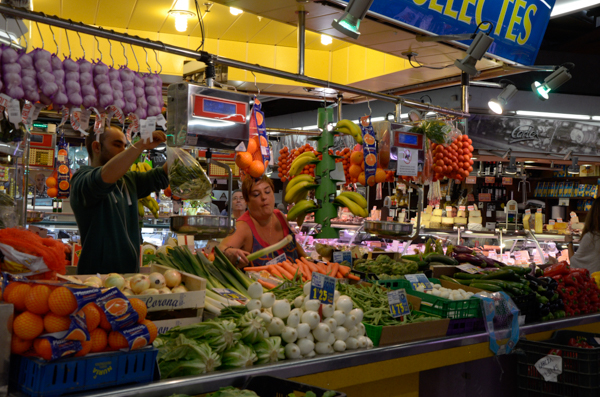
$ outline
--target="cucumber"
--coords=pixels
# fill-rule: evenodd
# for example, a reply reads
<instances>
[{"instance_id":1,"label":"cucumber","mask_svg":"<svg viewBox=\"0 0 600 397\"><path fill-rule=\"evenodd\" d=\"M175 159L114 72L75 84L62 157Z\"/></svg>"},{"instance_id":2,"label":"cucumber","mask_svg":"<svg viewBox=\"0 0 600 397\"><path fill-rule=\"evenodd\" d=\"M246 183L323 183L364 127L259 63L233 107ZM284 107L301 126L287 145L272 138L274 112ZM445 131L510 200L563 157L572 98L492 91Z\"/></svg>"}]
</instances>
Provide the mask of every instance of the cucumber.
<instances>
[{"instance_id":1,"label":"cucumber","mask_svg":"<svg viewBox=\"0 0 600 397\"><path fill-rule=\"evenodd\" d=\"M473 280L471 284L472 285L473 283L477 284L481 284L481 283L485 284L496 285L503 289L504 290L508 288L510 288L509 287L508 283L502 280Z\"/></svg>"},{"instance_id":2,"label":"cucumber","mask_svg":"<svg viewBox=\"0 0 600 397\"><path fill-rule=\"evenodd\" d=\"M454 278L459 279L481 279L483 275L479 274L461 273L454 273Z\"/></svg>"},{"instance_id":3,"label":"cucumber","mask_svg":"<svg viewBox=\"0 0 600 397\"><path fill-rule=\"evenodd\" d=\"M517 274L521 276L523 276L530 273L531 271L531 269L517 266L506 266L501 269L506 269L514 271Z\"/></svg>"},{"instance_id":4,"label":"cucumber","mask_svg":"<svg viewBox=\"0 0 600 397\"><path fill-rule=\"evenodd\" d=\"M514 271L507 269L508 270L503 270L492 272L488 274L482 275L481 280L491 279L504 280L512 280L517 281L520 279L518 275L514 273Z\"/></svg>"},{"instance_id":5,"label":"cucumber","mask_svg":"<svg viewBox=\"0 0 600 397\"><path fill-rule=\"evenodd\" d=\"M496 285L491 284L477 283L471 283L470 287L482 289L488 291L494 292L498 292L502 291L502 288Z\"/></svg>"},{"instance_id":6,"label":"cucumber","mask_svg":"<svg viewBox=\"0 0 600 397\"><path fill-rule=\"evenodd\" d=\"M463 284L462 283L461 281L465 281L467 280L458 280L445 275L440 276L440 279L443 280L459 284ZM468 280L469 284L470 282L470 280Z\"/></svg>"},{"instance_id":7,"label":"cucumber","mask_svg":"<svg viewBox=\"0 0 600 397\"><path fill-rule=\"evenodd\" d=\"M417 254L413 254L415 255L405 255L401 256L401 259L403 259L418 262L422 260L421 255Z\"/></svg>"},{"instance_id":8,"label":"cucumber","mask_svg":"<svg viewBox=\"0 0 600 397\"><path fill-rule=\"evenodd\" d=\"M427 256L425 260L428 262L439 262L443 264L453 266L457 266L459 263L456 259L449 257L445 255L436 254L432 254Z\"/></svg>"}]
</instances>

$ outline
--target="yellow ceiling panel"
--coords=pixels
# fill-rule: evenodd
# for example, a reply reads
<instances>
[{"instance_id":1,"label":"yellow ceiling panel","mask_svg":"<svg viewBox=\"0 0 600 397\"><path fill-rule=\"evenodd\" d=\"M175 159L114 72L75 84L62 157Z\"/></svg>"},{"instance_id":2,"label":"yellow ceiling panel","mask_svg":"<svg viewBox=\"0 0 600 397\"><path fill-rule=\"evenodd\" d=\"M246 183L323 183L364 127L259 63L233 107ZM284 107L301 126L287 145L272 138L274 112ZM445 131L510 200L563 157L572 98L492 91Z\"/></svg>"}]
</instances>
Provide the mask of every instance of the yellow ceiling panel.
<instances>
[{"instance_id":1,"label":"yellow ceiling panel","mask_svg":"<svg viewBox=\"0 0 600 397\"><path fill-rule=\"evenodd\" d=\"M55 16L60 16L61 10L61 6L62 0L32 0L33 10L39 12L43 12L48 15Z\"/></svg>"},{"instance_id":2,"label":"yellow ceiling panel","mask_svg":"<svg viewBox=\"0 0 600 397\"><path fill-rule=\"evenodd\" d=\"M168 16L168 11L172 9L173 5L175 4L175 0L160 0L144 1L136 0L135 7L132 16L127 27L130 29L157 32L160 30Z\"/></svg>"},{"instance_id":3,"label":"yellow ceiling panel","mask_svg":"<svg viewBox=\"0 0 600 397\"><path fill-rule=\"evenodd\" d=\"M365 79L368 79L382 75L384 72L385 66L384 68L386 54L381 52L369 49L366 49L366 53L365 57L366 61L366 74Z\"/></svg>"},{"instance_id":4,"label":"yellow ceiling panel","mask_svg":"<svg viewBox=\"0 0 600 397\"><path fill-rule=\"evenodd\" d=\"M253 0L235 0L233 1L225 1L227 7L234 7L239 9L246 10L252 9L252 14L263 14L263 13L281 8L281 2L276 0L277 1L259 0L261 1Z\"/></svg>"},{"instance_id":5,"label":"yellow ceiling panel","mask_svg":"<svg viewBox=\"0 0 600 397\"><path fill-rule=\"evenodd\" d=\"M331 58L330 56L330 52L324 51L311 50L307 50L305 57L305 74L311 77L324 80L329 80L330 62Z\"/></svg>"},{"instance_id":6,"label":"yellow ceiling panel","mask_svg":"<svg viewBox=\"0 0 600 397\"><path fill-rule=\"evenodd\" d=\"M269 19L248 13L242 13L235 22L219 39L227 40L247 42L269 23Z\"/></svg>"},{"instance_id":7,"label":"yellow ceiling panel","mask_svg":"<svg viewBox=\"0 0 600 397\"><path fill-rule=\"evenodd\" d=\"M206 37L215 38L220 38L225 33L238 17L233 15L229 11L229 7L222 6L218 4L214 4L209 13L205 13L203 17ZM200 37L200 29L197 23L192 29L188 29L188 35ZM190 22L190 27L194 26Z\"/></svg>"},{"instance_id":8,"label":"yellow ceiling panel","mask_svg":"<svg viewBox=\"0 0 600 397\"><path fill-rule=\"evenodd\" d=\"M389 74L410 68L407 61L405 59L388 54L387 53L385 57L384 70L384 74Z\"/></svg>"},{"instance_id":9,"label":"yellow ceiling panel","mask_svg":"<svg viewBox=\"0 0 600 397\"><path fill-rule=\"evenodd\" d=\"M348 76L349 58L349 47L343 49L332 52L331 71L331 76L330 80L336 83L343 84L348 84L349 80Z\"/></svg>"},{"instance_id":10,"label":"yellow ceiling panel","mask_svg":"<svg viewBox=\"0 0 600 397\"><path fill-rule=\"evenodd\" d=\"M247 57L246 62L253 64L259 64L266 67L273 68L275 67L276 52L276 48L272 46L260 44L248 43L247 46ZM258 73L255 73L257 83L258 82L274 84L274 78L275 77ZM247 76L250 80L254 81L254 76L250 73Z\"/></svg>"},{"instance_id":11,"label":"yellow ceiling panel","mask_svg":"<svg viewBox=\"0 0 600 397\"><path fill-rule=\"evenodd\" d=\"M105 26L126 27L131 17L135 7L135 1L129 0L102 0L99 4L95 20L95 24L99 26Z\"/></svg>"},{"instance_id":12,"label":"yellow ceiling panel","mask_svg":"<svg viewBox=\"0 0 600 397\"><path fill-rule=\"evenodd\" d=\"M62 4L61 17L66 19L70 19L88 24L95 24L96 11L100 0L61 0Z\"/></svg>"},{"instance_id":13,"label":"yellow ceiling panel","mask_svg":"<svg viewBox=\"0 0 600 397\"><path fill-rule=\"evenodd\" d=\"M367 59L366 57L367 53L367 49L363 47L355 46L349 47L348 62L348 77L349 83L352 83L366 79L367 73Z\"/></svg>"},{"instance_id":14,"label":"yellow ceiling panel","mask_svg":"<svg viewBox=\"0 0 600 397\"><path fill-rule=\"evenodd\" d=\"M297 52L295 48L279 46L276 46L275 68L277 69L297 72ZM290 80L279 78L275 78L275 84L290 84Z\"/></svg>"},{"instance_id":15,"label":"yellow ceiling panel","mask_svg":"<svg viewBox=\"0 0 600 397\"><path fill-rule=\"evenodd\" d=\"M291 33L276 44L277 46L296 47L297 47L297 29L294 29Z\"/></svg>"},{"instance_id":16,"label":"yellow ceiling panel","mask_svg":"<svg viewBox=\"0 0 600 397\"><path fill-rule=\"evenodd\" d=\"M263 29L256 33L254 37L252 37L251 41L256 43L263 44L267 44L274 45L280 42L286 37L296 31L296 27L286 24L285 24L270 20L270 21Z\"/></svg>"}]
</instances>

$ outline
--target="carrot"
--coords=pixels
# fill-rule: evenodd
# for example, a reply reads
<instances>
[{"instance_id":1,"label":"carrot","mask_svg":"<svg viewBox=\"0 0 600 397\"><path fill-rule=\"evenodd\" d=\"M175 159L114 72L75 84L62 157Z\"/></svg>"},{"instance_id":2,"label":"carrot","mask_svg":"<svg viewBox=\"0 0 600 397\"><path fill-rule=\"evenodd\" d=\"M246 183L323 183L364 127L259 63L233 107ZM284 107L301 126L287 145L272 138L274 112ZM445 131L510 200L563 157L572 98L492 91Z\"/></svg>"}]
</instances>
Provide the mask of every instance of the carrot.
<instances>
[{"instance_id":1,"label":"carrot","mask_svg":"<svg viewBox=\"0 0 600 397\"><path fill-rule=\"evenodd\" d=\"M327 275L331 275L332 273L332 265L329 261L325 266L326 270L326 273Z\"/></svg>"},{"instance_id":2,"label":"carrot","mask_svg":"<svg viewBox=\"0 0 600 397\"><path fill-rule=\"evenodd\" d=\"M267 282L261 279L257 279L258 282L264 287L270 290L275 288L277 287L273 284Z\"/></svg>"},{"instance_id":3,"label":"carrot","mask_svg":"<svg viewBox=\"0 0 600 397\"><path fill-rule=\"evenodd\" d=\"M331 271L331 276L336 278L339 270L339 264L337 263L330 263L331 265L332 270Z\"/></svg>"},{"instance_id":4,"label":"carrot","mask_svg":"<svg viewBox=\"0 0 600 397\"><path fill-rule=\"evenodd\" d=\"M293 275L298 271L298 269L293 267L292 265L285 262L283 262L278 265L284 269L289 272Z\"/></svg>"},{"instance_id":5,"label":"carrot","mask_svg":"<svg viewBox=\"0 0 600 397\"><path fill-rule=\"evenodd\" d=\"M316 263L317 268L318 268L320 273L325 274L327 274L327 270L326 266L322 263Z\"/></svg>"},{"instance_id":6,"label":"carrot","mask_svg":"<svg viewBox=\"0 0 600 397\"><path fill-rule=\"evenodd\" d=\"M351 270L350 267L342 265L339 265L339 270L344 276L349 273L350 273Z\"/></svg>"},{"instance_id":7,"label":"carrot","mask_svg":"<svg viewBox=\"0 0 600 397\"><path fill-rule=\"evenodd\" d=\"M282 267L277 264L274 264L270 266L276 267L279 272L286 278L290 280L294 279L293 278L293 274L290 274L286 269Z\"/></svg>"},{"instance_id":8,"label":"carrot","mask_svg":"<svg viewBox=\"0 0 600 397\"><path fill-rule=\"evenodd\" d=\"M319 272L318 267L314 263L306 261L306 262L303 261L304 264L310 269L311 273L314 272Z\"/></svg>"},{"instance_id":9,"label":"carrot","mask_svg":"<svg viewBox=\"0 0 600 397\"><path fill-rule=\"evenodd\" d=\"M353 274L349 273L344 277L357 281L360 281L360 277L357 276Z\"/></svg>"},{"instance_id":10,"label":"carrot","mask_svg":"<svg viewBox=\"0 0 600 397\"><path fill-rule=\"evenodd\" d=\"M248 267L242 269L245 271L254 271L269 270L269 266L257 266L255 267Z\"/></svg>"},{"instance_id":11,"label":"carrot","mask_svg":"<svg viewBox=\"0 0 600 397\"><path fill-rule=\"evenodd\" d=\"M284 278L282 274L279 270L275 265L271 265L267 266L270 273L273 274L273 275L283 279Z\"/></svg>"},{"instance_id":12,"label":"carrot","mask_svg":"<svg viewBox=\"0 0 600 397\"><path fill-rule=\"evenodd\" d=\"M337 277L337 278L341 278L340 279L344 278L344 275L339 271L338 270Z\"/></svg>"}]
</instances>

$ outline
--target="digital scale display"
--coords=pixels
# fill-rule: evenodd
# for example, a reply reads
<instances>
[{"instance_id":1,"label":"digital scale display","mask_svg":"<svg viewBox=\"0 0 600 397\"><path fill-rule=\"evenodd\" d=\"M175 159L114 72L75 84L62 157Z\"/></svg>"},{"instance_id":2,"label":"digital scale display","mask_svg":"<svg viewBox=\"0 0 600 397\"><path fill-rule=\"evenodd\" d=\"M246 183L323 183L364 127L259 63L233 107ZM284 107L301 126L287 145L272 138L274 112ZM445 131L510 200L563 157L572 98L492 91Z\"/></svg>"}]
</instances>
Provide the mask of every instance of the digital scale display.
<instances>
[{"instance_id":1,"label":"digital scale display","mask_svg":"<svg viewBox=\"0 0 600 397\"><path fill-rule=\"evenodd\" d=\"M416 135L398 134L398 143L402 144L411 145L417 145L418 143L418 138Z\"/></svg>"},{"instance_id":2,"label":"digital scale display","mask_svg":"<svg viewBox=\"0 0 600 397\"><path fill-rule=\"evenodd\" d=\"M225 115L229 115L236 114L236 105L232 103L228 103L204 98L203 101L203 110L206 112L215 113Z\"/></svg>"},{"instance_id":3,"label":"digital scale display","mask_svg":"<svg viewBox=\"0 0 600 397\"><path fill-rule=\"evenodd\" d=\"M412 133L402 130L406 126L401 126L399 129L393 130L393 146L403 148L410 149L423 150L423 135L421 134ZM392 125L392 129L395 127Z\"/></svg>"}]
</instances>

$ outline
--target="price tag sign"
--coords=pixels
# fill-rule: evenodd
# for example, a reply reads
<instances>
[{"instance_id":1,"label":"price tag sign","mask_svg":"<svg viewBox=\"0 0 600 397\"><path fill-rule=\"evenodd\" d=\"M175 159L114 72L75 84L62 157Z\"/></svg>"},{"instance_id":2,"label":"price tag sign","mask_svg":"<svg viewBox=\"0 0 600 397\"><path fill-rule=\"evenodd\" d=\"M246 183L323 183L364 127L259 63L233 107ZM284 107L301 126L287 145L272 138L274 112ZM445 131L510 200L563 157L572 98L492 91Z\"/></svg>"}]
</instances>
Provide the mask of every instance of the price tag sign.
<instances>
[{"instance_id":1,"label":"price tag sign","mask_svg":"<svg viewBox=\"0 0 600 397\"><path fill-rule=\"evenodd\" d=\"M489 193L480 193L478 196L479 201L486 202L491 202L491 194Z\"/></svg>"},{"instance_id":2,"label":"price tag sign","mask_svg":"<svg viewBox=\"0 0 600 397\"><path fill-rule=\"evenodd\" d=\"M446 195L446 201L451 201L451 196L450 195Z\"/></svg>"},{"instance_id":3,"label":"price tag sign","mask_svg":"<svg viewBox=\"0 0 600 397\"><path fill-rule=\"evenodd\" d=\"M218 294L227 299L241 301L239 302L245 303L247 300L247 298L232 290L224 288L216 288L218 289L211 289Z\"/></svg>"},{"instance_id":4,"label":"price tag sign","mask_svg":"<svg viewBox=\"0 0 600 397\"><path fill-rule=\"evenodd\" d=\"M536 212L538 213L542 213L542 209L540 208L538 208Z\"/></svg>"},{"instance_id":5,"label":"price tag sign","mask_svg":"<svg viewBox=\"0 0 600 397\"><path fill-rule=\"evenodd\" d=\"M335 289L336 279L322 274L321 273L313 272L312 277L311 284L310 299L316 299L320 301L325 304L333 304L333 300Z\"/></svg>"},{"instance_id":6,"label":"price tag sign","mask_svg":"<svg viewBox=\"0 0 600 397\"><path fill-rule=\"evenodd\" d=\"M477 266L469 264L462 264L455 267L467 273L471 274L482 273L483 271L483 269Z\"/></svg>"},{"instance_id":7,"label":"price tag sign","mask_svg":"<svg viewBox=\"0 0 600 397\"><path fill-rule=\"evenodd\" d=\"M530 209L526 209L525 211L525 215L526 214L530 215L531 214L531 210Z\"/></svg>"},{"instance_id":8,"label":"price tag sign","mask_svg":"<svg viewBox=\"0 0 600 397\"><path fill-rule=\"evenodd\" d=\"M554 225L555 224L555 220L551 220L553 219L549 220L549 224L551 225Z\"/></svg>"},{"instance_id":9,"label":"price tag sign","mask_svg":"<svg viewBox=\"0 0 600 397\"><path fill-rule=\"evenodd\" d=\"M465 211L466 209L466 207L464 206L459 206L459 210L461 211Z\"/></svg>"},{"instance_id":10,"label":"price tag sign","mask_svg":"<svg viewBox=\"0 0 600 397\"><path fill-rule=\"evenodd\" d=\"M396 318L410 314L410 310L406 295L405 289L400 289L396 290L387 292L388 297L388 301L390 312L392 317Z\"/></svg>"},{"instance_id":11,"label":"price tag sign","mask_svg":"<svg viewBox=\"0 0 600 397\"><path fill-rule=\"evenodd\" d=\"M468 207L468 211L474 211L474 206L473 205L469 205Z\"/></svg>"},{"instance_id":12,"label":"price tag sign","mask_svg":"<svg viewBox=\"0 0 600 397\"><path fill-rule=\"evenodd\" d=\"M475 176L467 176L466 181L465 179L466 184L475 185L477 182L477 177Z\"/></svg>"},{"instance_id":13,"label":"price tag sign","mask_svg":"<svg viewBox=\"0 0 600 397\"><path fill-rule=\"evenodd\" d=\"M286 260L287 258L285 254L286 253L284 253L271 260L266 263L266 266L280 263Z\"/></svg>"},{"instance_id":14,"label":"price tag sign","mask_svg":"<svg viewBox=\"0 0 600 397\"><path fill-rule=\"evenodd\" d=\"M452 211L452 207L450 206L446 206L446 211L449 215ZM449 216L448 214L447 216Z\"/></svg>"},{"instance_id":15,"label":"price tag sign","mask_svg":"<svg viewBox=\"0 0 600 397\"><path fill-rule=\"evenodd\" d=\"M556 222L561 223L563 222L563 219L561 218L557 218Z\"/></svg>"},{"instance_id":16,"label":"price tag sign","mask_svg":"<svg viewBox=\"0 0 600 397\"><path fill-rule=\"evenodd\" d=\"M346 261L352 264L352 253L349 251L334 251L333 254L333 262L340 263L344 261Z\"/></svg>"},{"instance_id":17,"label":"price tag sign","mask_svg":"<svg viewBox=\"0 0 600 397\"><path fill-rule=\"evenodd\" d=\"M562 357L557 355L547 355L536 362L535 367L542 376L546 382L558 382L557 376L562 374L563 363L562 365Z\"/></svg>"},{"instance_id":18,"label":"price tag sign","mask_svg":"<svg viewBox=\"0 0 600 397\"><path fill-rule=\"evenodd\" d=\"M502 180L502 185L513 185L513 178L509 177L503 177Z\"/></svg>"},{"instance_id":19,"label":"price tag sign","mask_svg":"<svg viewBox=\"0 0 600 397\"><path fill-rule=\"evenodd\" d=\"M489 176L485 177L485 183L487 184L491 183L495 183L495 177L492 177Z\"/></svg>"},{"instance_id":20,"label":"price tag sign","mask_svg":"<svg viewBox=\"0 0 600 397\"><path fill-rule=\"evenodd\" d=\"M410 282L412 286L413 290L417 290L418 287L423 287L427 292L427 290L431 290L433 289L433 285L431 283L424 274L420 273L422 274L415 274L405 275L406 280Z\"/></svg>"},{"instance_id":21,"label":"price tag sign","mask_svg":"<svg viewBox=\"0 0 600 397\"><path fill-rule=\"evenodd\" d=\"M435 207L435 209L439 209L440 208L439 204L436 204Z\"/></svg>"}]
</instances>

